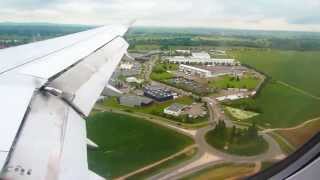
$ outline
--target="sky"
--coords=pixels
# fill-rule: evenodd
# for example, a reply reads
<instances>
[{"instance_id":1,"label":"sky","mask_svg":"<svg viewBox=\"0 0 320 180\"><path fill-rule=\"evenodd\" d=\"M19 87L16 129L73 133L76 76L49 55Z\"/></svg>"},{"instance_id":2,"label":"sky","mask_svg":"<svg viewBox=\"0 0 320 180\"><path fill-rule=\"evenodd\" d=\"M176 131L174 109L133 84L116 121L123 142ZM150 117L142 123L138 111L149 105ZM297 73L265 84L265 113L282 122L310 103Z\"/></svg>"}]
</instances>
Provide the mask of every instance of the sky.
<instances>
[{"instance_id":1,"label":"sky","mask_svg":"<svg viewBox=\"0 0 320 180\"><path fill-rule=\"evenodd\" d=\"M320 0L0 0L0 22L47 22L52 23L75 24L101 25L105 24L126 23L136 19L135 26L154 26L177 27L204 27L223 28L246 29L277 30L310 31L320 31Z\"/></svg>"}]
</instances>

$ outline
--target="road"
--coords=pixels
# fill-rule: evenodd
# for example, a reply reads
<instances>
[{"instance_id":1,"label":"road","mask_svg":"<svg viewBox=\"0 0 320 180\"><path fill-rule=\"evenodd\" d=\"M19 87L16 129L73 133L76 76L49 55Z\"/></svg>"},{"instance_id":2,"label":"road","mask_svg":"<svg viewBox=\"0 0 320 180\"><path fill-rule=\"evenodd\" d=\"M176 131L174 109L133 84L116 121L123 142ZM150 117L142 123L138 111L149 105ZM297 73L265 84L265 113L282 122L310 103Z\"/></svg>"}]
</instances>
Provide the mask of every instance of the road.
<instances>
[{"instance_id":1,"label":"road","mask_svg":"<svg viewBox=\"0 0 320 180\"><path fill-rule=\"evenodd\" d=\"M260 134L266 141L269 145L268 150L264 153L254 156L241 156L228 154L216 149L207 143L205 139L205 134L209 131L214 129L216 123L220 120L224 120L229 128L234 125L222 112L223 112L218 102L215 99L207 98L202 99L207 102L210 116L209 121L210 121L209 126L202 128L198 129L194 138L199 150L196 156L191 160L187 162L183 163L178 166L171 168L160 173L150 178L155 180L158 179L180 179L180 178L198 171L207 167L208 167L225 162L229 162L244 163L250 162L254 163L263 161L268 160L279 160L285 157L276 141L271 137L264 132L260 132ZM239 124L234 126L242 128Z\"/></svg>"},{"instance_id":2,"label":"road","mask_svg":"<svg viewBox=\"0 0 320 180\"><path fill-rule=\"evenodd\" d=\"M231 120L228 119L223 112L221 107L218 102L214 99L210 98L203 98L203 101L207 102L209 113L209 125L205 127L195 130L184 129L184 128L159 120L156 118L150 118L140 114L124 112L125 111L116 110L98 106L95 107L96 110L105 111L110 111L118 113L125 114L138 117L171 129L179 132L193 138L198 149L197 153L193 158L174 167L168 169L150 178L151 179L178 179L185 176L196 172L202 169L218 164L226 162L245 163L249 162L254 163L263 161L268 160L279 160L285 157L282 152L279 146L275 140L263 131L259 133L266 141L269 145L268 150L264 153L259 155L253 156L241 156L228 154L216 149L207 143L205 139L205 134L209 131L214 129L216 124L220 120L224 120L227 126L231 127L234 125ZM146 169L152 165L147 166L140 169ZM236 127L243 128L243 127L239 125L235 125Z\"/></svg>"}]
</instances>

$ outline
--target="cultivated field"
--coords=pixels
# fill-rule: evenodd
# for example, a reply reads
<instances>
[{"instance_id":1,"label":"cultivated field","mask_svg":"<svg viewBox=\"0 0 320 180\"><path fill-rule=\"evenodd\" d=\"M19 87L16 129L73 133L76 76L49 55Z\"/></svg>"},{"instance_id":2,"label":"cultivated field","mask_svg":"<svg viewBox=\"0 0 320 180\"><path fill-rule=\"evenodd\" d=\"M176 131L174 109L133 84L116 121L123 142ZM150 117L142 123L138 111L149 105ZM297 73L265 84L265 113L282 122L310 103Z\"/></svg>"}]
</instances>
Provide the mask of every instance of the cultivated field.
<instances>
[{"instance_id":1,"label":"cultivated field","mask_svg":"<svg viewBox=\"0 0 320 180\"><path fill-rule=\"evenodd\" d=\"M162 159L181 150L187 146L192 144L192 140L187 137L170 130L140 119L129 116L104 112L106 113L96 113L89 118L87 122L88 137L100 146L97 150L88 150L89 167L90 169L107 178L112 178L120 176Z\"/></svg>"},{"instance_id":2,"label":"cultivated field","mask_svg":"<svg viewBox=\"0 0 320 180\"><path fill-rule=\"evenodd\" d=\"M250 119L248 121L254 120L261 126L273 128L282 128L295 126L309 119L315 118L320 116L320 90L319 92L320 84L320 73L319 69L320 65L320 52L302 52L290 51L260 50L252 49L250 50L242 50L232 51L232 53L235 57L240 59L242 63L248 64L261 71L266 73L272 77L272 80L268 82L259 95L253 100L241 100L232 103L233 107L236 107L248 110L255 110L261 114Z\"/></svg>"},{"instance_id":3,"label":"cultivated field","mask_svg":"<svg viewBox=\"0 0 320 180\"><path fill-rule=\"evenodd\" d=\"M254 67L266 73L276 80L279 80L289 84L295 87L306 91L317 96L320 96L320 78L319 80L320 74L319 68L320 66L320 51L292 51L270 50L262 50L252 49L250 50L245 50L231 51L231 54L242 62Z\"/></svg>"},{"instance_id":4,"label":"cultivated field","mask_svg":"<svg viewBox=\"0 0 320 180\"><path fill-rule=\"evenodd\" d=\"M229 105L247 110L259 112L261 114L249 119L246 121L254 121L258 124L267 128L282 128L295 126L307 120L320 116L320 100L315 99L300 93L278 83L274 82L269 82L262 90L260 94L254 99L245 99L236 101Z\"/></svg>"}]
</instances>

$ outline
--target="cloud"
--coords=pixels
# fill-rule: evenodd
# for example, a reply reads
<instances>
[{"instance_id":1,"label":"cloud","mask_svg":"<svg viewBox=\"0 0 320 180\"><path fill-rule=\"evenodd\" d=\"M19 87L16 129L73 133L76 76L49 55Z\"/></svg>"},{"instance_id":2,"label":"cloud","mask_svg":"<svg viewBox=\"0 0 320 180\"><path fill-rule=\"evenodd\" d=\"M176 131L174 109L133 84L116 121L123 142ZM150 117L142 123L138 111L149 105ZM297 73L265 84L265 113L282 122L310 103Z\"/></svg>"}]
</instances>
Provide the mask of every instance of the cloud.
<instances>
[{"instance_id":1,"label":"cloud","mask_svg":"<svg viewBox=\"0 0 320 180\"><path fill-rule=\"evenodd\" d=\"M50 0L23 0L1 0L0 5L1 9L0 14L0 21L44 22L63 23L98 24L121 23L127 22L133 19L137 19L137 25L170 26L192 26L244 28L257 29L302 30L320 31L320 0L236 0L146 0Z\"/></svg>"}]
</instances>

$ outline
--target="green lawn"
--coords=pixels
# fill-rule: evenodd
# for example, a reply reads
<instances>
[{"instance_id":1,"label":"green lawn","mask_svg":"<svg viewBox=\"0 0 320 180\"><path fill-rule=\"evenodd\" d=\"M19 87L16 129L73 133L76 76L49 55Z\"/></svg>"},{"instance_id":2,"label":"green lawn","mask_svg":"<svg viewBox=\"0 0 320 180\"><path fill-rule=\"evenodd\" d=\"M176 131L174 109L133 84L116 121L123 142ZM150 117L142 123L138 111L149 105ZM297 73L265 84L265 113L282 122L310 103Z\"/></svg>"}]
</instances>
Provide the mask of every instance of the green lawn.
<instances>
[{"instance_id":1,"label":"green lawn","mask_svg":"<svg viewBox=\"0 0 320 180\"><path fill-rule=\"evenodd\" d=\"M168 79L170 79L174 77L174 75L168 72L162 72L160 73L152 72L150 76L151 79L157 81L162 81Z\"/></svg>"},{"instance_id":2,"label":"green lawn","mask_svg":"<svg viewBox=\"0 0 320 180\"><path fill-rule=\"evenodd\" d=\"M242 62L250 65L266 73L271 76L275 79L285 82L293 86L311 93L315 95L320 96L320 73L319 69L320 65L320 51L292 51L270 50L264 50L252 49L250 50L241 50L231 51L231 54Z\"/></svg>"},{"instance_id":3,"label":"green lawn","mask_svg":"<svg viewBox=\"0 0 320 180\"><path fill-rule=\"evenodd\" d=\"M320 100L315 99L300 93L289 88L285 86L275 82L269 82L262 90L262 91L254 100L250 99L244 99L235 101L228 105L245 110L251 110L256 111L260 113L260 115L254 117L246 120L249 121L254 121L258 124L265 127L279 128L284 127L289 127L297 125L307 120L320 116Z\"/></svg>"},{"instance_id":4,"label":"green lawn","mask_svg":"<svg viewBox=\"0 0 320 180\"><path fill-rule=\"evenodd\" d=\"M235 108L229 107L225 107L226 110L235 118L239 120L242 120L251 118L256 116L260 114L251 111L247 111Z\"/></svg>"},{"instance_id":5,"label":"green lawn","mask_svg":"<svg viewBox=\"0 0 320 180\"><path fill-rule=\"evenodd\" d=\"M95 172L107 178L112 178L120 176L154 162L162 159L181 150L187 146L193 143L191 139L187 137L170 130L140 119L129 116L105 112L103 113L96 113L88 118L87 125L88 137L99 145L98 150L88 150L89 168Z\"/></svg>"},{"instance_id":6,"label":"green lawn","mask_svg":"<svg viewBox=\"0 0 320 180\"><path fill-rule=\"evenodd\" d=\"M235 78L228 75L226 75L214 79L209 82L209 87L214 87L222 89L233 88L239 88L252 89L256 88L260 81L258 78L250 76L245 76L241 78L238 80Z\"/></svg>"},{"instance_id":7,"label":"green lawn","mask_svg":"<svg viewBox=\"0 0 320 180\"><path fill-rule=\"evenodd\" d=\"M151 79L157 81L165 81L163 80L169 79L174 77L175 76L167 71L174 71L178 69L178 65L177 64L161 63L157 62L153 68L152 72L150 76Z\"/></svg>"}]
</instances>

